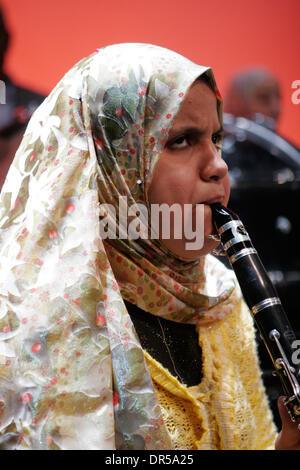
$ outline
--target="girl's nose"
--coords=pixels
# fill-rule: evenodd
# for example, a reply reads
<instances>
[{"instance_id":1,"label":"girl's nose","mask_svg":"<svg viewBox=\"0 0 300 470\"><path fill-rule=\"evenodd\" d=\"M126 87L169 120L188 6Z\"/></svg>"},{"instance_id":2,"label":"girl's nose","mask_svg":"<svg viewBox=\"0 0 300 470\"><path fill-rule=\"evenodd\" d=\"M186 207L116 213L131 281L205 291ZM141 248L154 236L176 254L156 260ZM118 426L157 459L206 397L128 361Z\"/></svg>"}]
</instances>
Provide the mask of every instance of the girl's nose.
<instances>
[{"instance_id":1,"label":"girl's nose","mask_svg":"<svg viewBox=\"0 0 300 470\"><path fill-rule=\"evenodd\" d=\"M208 181L212 180L216 181L220 180L226 176L228 172L228 167L226 163L222 158L219 152L214 147L209 149L209 154L207 154L207 158L204 165L201 166L200 171L200 175L203 180Z\"/></svg>"}]
</instances>

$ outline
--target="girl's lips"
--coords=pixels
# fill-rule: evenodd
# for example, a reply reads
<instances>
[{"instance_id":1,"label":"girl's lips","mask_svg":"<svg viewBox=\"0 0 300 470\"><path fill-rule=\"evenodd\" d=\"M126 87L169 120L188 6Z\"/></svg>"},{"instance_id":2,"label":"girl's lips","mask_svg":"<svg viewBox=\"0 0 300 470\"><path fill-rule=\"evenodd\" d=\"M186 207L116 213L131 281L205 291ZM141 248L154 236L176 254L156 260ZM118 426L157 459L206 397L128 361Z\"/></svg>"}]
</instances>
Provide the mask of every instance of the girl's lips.
<instances>
[{"instance_id":1,"label":"girl's lips","mask_svg":"<svg viewBox=\"0 0 300 470\"><path fill-rule=\"evenodd\" d=\"M202 202L202 204L210 205L214 203L219 203L223 204L224 202L225 196L217 196L219 197L212 198L208 200ZM201 204L201 202L198 203Z\"/></svg>"},{"instance_id":2,"label":"girl's lips","mask_svg":"<svg viewBox=\"0 0 300 470\"><path fill-rule=\"evenodd\" d=\"M212 202L202 202L195 205L195 209L199 205L204 205L204 221L205 227L209 227L208 231L206 231L206 236L213 238L213 236L219 237L218 233L213 222L212 217L212 211L210 205L214 202L217 202L224 203L224 197L216 199L211 200Z\"/></svg>"},{"instance_id":3,"label":"girl's lips","mask_svg":"<svg viewBox=\"0 0 300 470\"><path fill-rule=\"evenodd\" d=\"M218 233L213 222L212 217L212 211L210 205L206 203L204 203L206 211L208 212L207 217L209 218L209 222L211 226L210 234L207 236L218 236Z\"/></svg>"}]
</instances>

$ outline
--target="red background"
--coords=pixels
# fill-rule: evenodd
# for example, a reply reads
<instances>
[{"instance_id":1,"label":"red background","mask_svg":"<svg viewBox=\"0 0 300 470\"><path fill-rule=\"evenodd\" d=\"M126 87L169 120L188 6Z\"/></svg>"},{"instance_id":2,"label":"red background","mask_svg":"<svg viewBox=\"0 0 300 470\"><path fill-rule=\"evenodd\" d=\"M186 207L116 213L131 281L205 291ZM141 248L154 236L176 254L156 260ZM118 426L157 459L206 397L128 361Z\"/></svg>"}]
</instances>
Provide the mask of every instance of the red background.
<instances>
[{"instance_id":1,"label":"red background","mask_svg":"<svg viewBox=\"0 0 300 470\"><path fill-rule=\"evenodd\" d=\"M230 77L239 69L249 65L264 65L277 76L281 84L283 103L279 131L300 146L300 105L292 104L291 97L294 90L291 87L292 82L300 79L300 29L299 25L300 11L300 0L118 0L1 0L12 39L6 62L6 71L19 83L47 94L57 82L73 64L99 47L113 43L126 42L149 42L172 49L201 64L209 65L213 68L220 91L224 95Z\"/></svg>"}]
</instances>

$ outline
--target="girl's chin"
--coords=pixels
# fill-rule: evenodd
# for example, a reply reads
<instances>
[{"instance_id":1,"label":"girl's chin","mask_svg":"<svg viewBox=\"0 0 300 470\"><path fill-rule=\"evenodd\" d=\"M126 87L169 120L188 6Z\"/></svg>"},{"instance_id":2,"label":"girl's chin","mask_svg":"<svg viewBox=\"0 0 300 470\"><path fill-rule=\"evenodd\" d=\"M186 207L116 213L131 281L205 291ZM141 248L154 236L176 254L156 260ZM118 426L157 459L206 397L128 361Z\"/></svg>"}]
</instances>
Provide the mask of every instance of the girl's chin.
<instances>
[{"instance_id":1,"label":"girl's chin","mask_svg":"<svg viewBox=\"0 0 300 470\"><path fill-rule=\"evenodd\" d=\"M219 245L219 242L209 237L212 235L215 235L216 233L212 219L212 215L210 206L205 205L204 220L204 225L202 225L203 231L202 236L197 240L196 244L194 239L193 241L184 238L179 240L177 239L167 239L161 240L163 245L172 253L176 256L189 261L197 259L210 253ZM193 227L193 233L195 233L195 227ZM198 248L199 245L202 248Z\"/></svg>"},{"instance_id":2,"label":"girl's chin","mask_svg":"<svg viewBox=\"0 0 300 470\"><path fill-rule=\"evenodd\" d=\"M165 245L174 255L183 259L191 261L197 259L210 253L220 244L218 242L212 239L207 236L204 236L204 242L203 246L199 249L189 249L185 246L191 242L188 240L184 241L183 239L180 244L178 241L168 241Z\"/></svg>"}]
</instances>

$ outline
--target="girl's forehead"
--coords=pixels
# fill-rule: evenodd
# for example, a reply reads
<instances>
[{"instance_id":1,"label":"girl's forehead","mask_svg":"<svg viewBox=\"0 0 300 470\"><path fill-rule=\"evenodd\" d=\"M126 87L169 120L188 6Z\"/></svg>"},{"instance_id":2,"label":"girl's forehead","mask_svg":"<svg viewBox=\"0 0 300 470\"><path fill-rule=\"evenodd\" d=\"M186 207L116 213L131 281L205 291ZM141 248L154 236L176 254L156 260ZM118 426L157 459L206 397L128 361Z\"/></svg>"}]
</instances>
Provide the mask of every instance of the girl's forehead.
<instances>
[{"instance_id":1,"label":"girl's forehead","mask_svg":"<svg viewBox=\"0 0 300 470\"><path fill-rule=\"evenodd\" d=\"M217 105L217 99L214 92L204 83L200 82L195 82L189 90L177 113L173 124L173 128L185 121L192 123L196 123L205 122L209 119L214 119L219 124L219 119Z\"/></svg>"}]
</instances>

